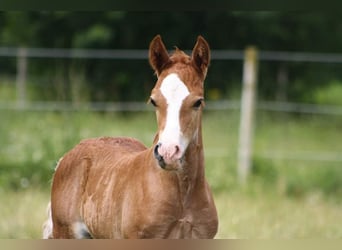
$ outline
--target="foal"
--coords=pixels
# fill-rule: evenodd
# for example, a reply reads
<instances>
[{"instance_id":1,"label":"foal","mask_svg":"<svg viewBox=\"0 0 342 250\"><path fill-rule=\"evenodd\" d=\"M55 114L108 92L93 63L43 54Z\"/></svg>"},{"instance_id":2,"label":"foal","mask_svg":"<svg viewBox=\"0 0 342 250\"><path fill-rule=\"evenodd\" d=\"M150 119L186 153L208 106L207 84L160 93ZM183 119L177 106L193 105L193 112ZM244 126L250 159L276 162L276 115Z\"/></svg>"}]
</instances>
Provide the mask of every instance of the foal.
<instances>
[{"instance_id":1,"label":"foal","mask_svg":"<svg viewBox=\"0 0 342 250\"><path fill-rule=\"evenodd\" d=\"M83 140L63 157L57 165L52 184L51 199L48 209L49 218L44 225L44 238L213 238L217 232L218 222L216 209L210 189L205 179L204 158L201 127L201 120L204 94L203 85L210 59L210 49L203 37L199 36L190 57L177 48L173 54L169 55L159 35L151 41L149 49L149 61L158 78L157 82L151 93L150 101L156 110L158 130L151 148L147 148L140 142L134 139L121 137L117 138L107 137Z\"/></svg>"}]
</instances>

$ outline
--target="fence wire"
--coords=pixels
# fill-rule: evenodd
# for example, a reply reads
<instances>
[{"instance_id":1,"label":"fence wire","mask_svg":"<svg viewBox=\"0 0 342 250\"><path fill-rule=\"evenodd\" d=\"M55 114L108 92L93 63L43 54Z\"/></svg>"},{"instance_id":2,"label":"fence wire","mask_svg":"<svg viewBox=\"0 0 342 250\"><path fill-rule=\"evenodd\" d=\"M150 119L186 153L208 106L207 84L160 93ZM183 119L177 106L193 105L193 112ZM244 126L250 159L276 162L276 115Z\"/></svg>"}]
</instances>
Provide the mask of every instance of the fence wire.
<instances>
[{"instance_id":1,"label":"fence wire","mask_svg":"<svg viewBox=\"0 0 342 250\"><path fill-rule=\"evenodd\" d=\"M25 50L25 56L35 58L70 58L107 59L148 60L148 50L126 49L75 49L55 48L22 48L0 47L0 57L18 57L23 50ZM337 63L342 63L342 54L338 53L324 53L302 52L280 51L272 51L260 50L258 53L258 60L265 61L278 61L301 62ZM217 50L213 49L211 52L211 60L243 60L244 56L244 50ZM191 54L191 50L185 50L186 53Z\"/></svg>"},{"instance_id":2,"label":"fence wire","mask_svg":"<svg viewBox=\"0 0 342 250\"><path fill-rule=\"evenodd\" d=\"M37 111L70 111L78 112L76 111L107 112L134 112L153 111L153 108L145 102L93 102L81 103L65 102L45 101L41 102L37 101L33 101L24 103L20 103L13 101L0 101L0 109L3 110ZM259 101L256 106L256 110L267 111L309 114L342 116L342 107L337 105L323 105L287 102ZM240 110L241 104L240 100L224 100L220 101L206 101L205 110Z\"/></svg>"},{"instance_id":3,"label":"fence wire","mask_svg":"<svg viewBox=\"0 0 342 250\"><path fill-rule=\"evenodd\" d=\"M37 58L77 58L81 59L144 60L148 60L148 50L103 50L81 49L45 48L18 48L0 47L0 57L9 57L14 58L18 57ZM0 101L0 110L27 111L51 111L74 112L80 111L101 112L130 112L153 111L152 107L144 102L100 102L82 103L66 102L46 101L42 102L36 101L19 102L13 101ZM262 111L294 113L342 116L342 107L335 105L322 105L301 103L285 102L272 102L259 100L255 108ZM263 61L273 61L304 62L327 63L342 63L342 54L280 51L261 51L258 51L258 60ZM272 150L258 153L258 157L285 160L300 160L319 161L342 162L342 157L339 152L276 152ZM211 50L211 56L212 60L237 60L242 61L244 58L244 50ZM240 100L224 100L222 101L207 101L205 110L240 110L241 104ZM212 149L207 152L208 157L227 156L226 150L221 148L217 149ZM187 53L192 53L188 49Z\"/></svg>"}]
</instances>

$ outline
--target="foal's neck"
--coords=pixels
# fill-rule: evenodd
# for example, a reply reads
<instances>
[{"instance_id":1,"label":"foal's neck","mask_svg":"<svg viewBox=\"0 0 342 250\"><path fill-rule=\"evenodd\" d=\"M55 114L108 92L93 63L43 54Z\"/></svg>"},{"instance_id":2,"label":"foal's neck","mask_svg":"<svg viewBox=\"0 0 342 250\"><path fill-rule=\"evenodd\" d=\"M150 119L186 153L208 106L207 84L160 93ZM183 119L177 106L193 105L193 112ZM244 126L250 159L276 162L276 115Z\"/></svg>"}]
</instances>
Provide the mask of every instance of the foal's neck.
<instances>
[{"instance_id":1,"label":"foal's neck","mask_svg":"<svg viewBox=\"0 0 342 250\"><path fill-rule=\"evenodd\" d=\"M168 179L174 185L178 185L179 191L185 205L193 193L193 191L197 188L199 189L204 187L205 183L204 153L203 147L202 136L202 127L200 123L197 134L189 144L186 152L184 156L184 164L181 170L173 171L168 171L162 170L163 174L157 176ZM160 167L157 162L154 158L153 153L153 146L150 150L150 156L157 168L159 169ZM159 134L157 133L153 142L154 146L157 143Z\"/></svg>"},{"instance_id":2,"label":"foal's neck","mask_svg":"<svg viewBox=\"0 0 342 250\"><path fill-rule=\"evenodd\" d=\"M204 174L204 155L202 139L201 126L196 137L193 141L190 142L190 143L184 157L184 164L182 170L177 171L176 174L178 179L178 183L181 194L185 200L183 201L185 202L189 199L195 189L198 189L202 184L203 186L205 181Z\"/></svg>"}]
</instances>

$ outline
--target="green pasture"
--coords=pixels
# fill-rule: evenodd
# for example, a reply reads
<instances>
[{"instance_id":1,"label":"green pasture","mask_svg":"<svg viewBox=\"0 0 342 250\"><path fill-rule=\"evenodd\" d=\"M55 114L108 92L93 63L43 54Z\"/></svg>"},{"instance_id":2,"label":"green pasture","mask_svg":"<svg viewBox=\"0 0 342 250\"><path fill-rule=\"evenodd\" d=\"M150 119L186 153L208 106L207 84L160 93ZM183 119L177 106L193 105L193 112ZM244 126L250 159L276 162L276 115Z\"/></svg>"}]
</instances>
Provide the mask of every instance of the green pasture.
<instances>
[{"instance_id":1,"label":"green pasture","mask_svg":"<svg viewBox=\"0 0 342 250\"><path fill-rule=\"evenodd\" d=\"M259 111L256 115L253 169L246 187L240 186L237 180L237 156L239 111L205 111L203 119L203 131L206 159L206 174L214 193L220 220L220 226L217 238L342 238L342 211L341 207L342 187L342 163L340 155L342 151L342 118L337 116L292 115ZM102 136L128 136L138 138L147 145L151 145L156 130L155 119L153 112L137 113L50 112L9 111L0 110L0 238L41 238L41 226L46 217L45 209L49 199L49 189L56 161L83 138Z\"/></svg>"}]
</instances>

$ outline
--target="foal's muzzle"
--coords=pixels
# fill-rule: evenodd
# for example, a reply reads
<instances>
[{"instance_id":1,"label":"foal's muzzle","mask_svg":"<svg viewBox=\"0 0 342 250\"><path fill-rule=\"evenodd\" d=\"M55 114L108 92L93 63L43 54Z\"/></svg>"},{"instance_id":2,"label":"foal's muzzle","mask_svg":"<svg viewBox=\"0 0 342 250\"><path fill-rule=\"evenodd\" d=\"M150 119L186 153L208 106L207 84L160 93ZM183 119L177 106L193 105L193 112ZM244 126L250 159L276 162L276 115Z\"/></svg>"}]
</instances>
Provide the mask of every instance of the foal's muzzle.
<instances>
[{"instance_id":1,"label":"foal's muzzle","mask_svg":"<svg viewBox=\"0 0 342 250\"><path fill-rule=\"evenodd\" d=\"M162 156L159 154L158 149L160 147L160 143L156 144L156 145L154 149L154 156L157 160L160 167L164 169L165 169L166 165L166 164Z\"/></svg>"}]
</instances>

